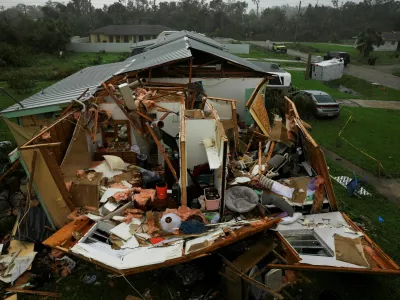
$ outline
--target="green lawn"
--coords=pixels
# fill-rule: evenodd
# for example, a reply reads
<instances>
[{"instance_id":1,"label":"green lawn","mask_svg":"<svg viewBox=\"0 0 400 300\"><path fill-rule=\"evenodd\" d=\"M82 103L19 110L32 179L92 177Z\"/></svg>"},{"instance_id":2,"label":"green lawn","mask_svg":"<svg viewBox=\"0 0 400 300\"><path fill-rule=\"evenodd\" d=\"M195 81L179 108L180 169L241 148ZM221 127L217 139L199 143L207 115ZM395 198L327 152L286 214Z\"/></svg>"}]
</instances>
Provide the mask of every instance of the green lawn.
<instances>
[{"instance_id":1,"label":"green lawn","mask_svg":"<svg viewBox=\"0 0 400 300\"><path fill-rule=\"evenodd\" d=\"M307 53L311 52L312 54L316 55L323 56L329 51L341 51L349 53L351 57L351 63L360 64L367 64L367 60L361 54L353 45L341 45L325 43L288 43L286 46L291 49ZM400 63L400 56L394 52L377 51L379 52L371 52L370 56L377 56L376 65L389 65L393 64Z\"/></svg>"},{"instance_id":2,"label":"green lawn","mask_svg":"<svg viewBox=\"0 0 400 300\"><path fill-rule=\"evenodd\" d=\"M332 87L336 87L342 85L355 91L360 94L359 98L362 99L379 100L396 101L400 101L400 90L396 90L388 87L378 86L373 85L369 82L359 78L349 75L343 75L342 78L332 81L326 84ZM354 99L354 96L349 97Z\"/></svg>"},{"instance_id":3,"label":"green lawn","mask_svg":"<svg viewBox=\"0 0 400 300\"><path fill-rule=\"evenodd\" d=\"M272 51L270 51L263 47L254 45L250 45L250 53L248 54L234 54L240 57L247 58L261 59L265 58L280 59L289 60L293 60L296 58L287 54L283 54L279 53L280 54L275 53Z\"/></svg>"},{"instance_id":4,"label":"green lawn","mask_svg":"<svg viewBox=\"0 0 400 300\"><path fill-rule=\"evenodd\" d=\"M398 233L400 230L400 223L398 222L399 208L398 206L390 202L375 191L373 187L367 185L365 188L374 196L358 198L349 196L344 188L332 180L340 211L345 212L352 220L364 225L365 232L390 256L399 264L400 262L400 239L398 239ZM400 299L400 277L390 276L366 275L347 273L311 272L305 272L304 275L308 276L312 281L311 283L297 284L291 294L293 296L300 295L300 299L317 299L317 295L324 289L330 289L340 294L345 299L359 300L372 299L387 300L396 299ZM331 175L336 176L343 175L351 177L353 176L352 172L343 168L336 161L328 160L327 161ZM384 219L383 223L378 221L379 215Z\"/></svg>"},{"instance_id":5,"label":"green lawn","mask_svg":"<svg viewBox=\"0 0 400 300\"><path fill-rule=\"evenodd\" d=\"M396 90L391 88L373 85L369 82L350 75L343 75L342 78L325 83L317 80L304 80L304 71L288 71L292 76L292 85L300 89L319 90L323 91L338 99L354 99L377 100L400 101L400 90ZM341 85L353 90L359 94L358 96L342 92L340 92L337 88Z\"/></svg>"},{"instance_id":6,"label":"green lawn","mask_svg":"<svg viewBox=\"0 0 400 300\"><path fill-rule=\"evenodd\" d=\"M338 99L343 99L356 98L358 97L341 92L334 88L328 86L324 83L320 81L314 80L305 80L304 77L304 72L302 71L288 71L292 76L292 85L297 88L304 90L320 90L325 92Z\"/></svg>"},{"instance_id":7,"label":"green lawn","mask_svg":"<svg viewBox=\"0 0 400 300\"><path fill-rule=\"evenodd\" d=\"M320 145L334 152L364 169L378 175L378 164L374 161L341 139L338 139L338 135L352 113L353 117L343 132L341 136L360 149L375 158L381 161L383 168L383 175L395 177L400 177L400 160L398 154L398 150L400 146L400 128L398 125L400 122L400 111L357 107L343 107L340 116L336 119L323 119L311 120L312 130L312 135Z\"/></svg>"}]
</instances>

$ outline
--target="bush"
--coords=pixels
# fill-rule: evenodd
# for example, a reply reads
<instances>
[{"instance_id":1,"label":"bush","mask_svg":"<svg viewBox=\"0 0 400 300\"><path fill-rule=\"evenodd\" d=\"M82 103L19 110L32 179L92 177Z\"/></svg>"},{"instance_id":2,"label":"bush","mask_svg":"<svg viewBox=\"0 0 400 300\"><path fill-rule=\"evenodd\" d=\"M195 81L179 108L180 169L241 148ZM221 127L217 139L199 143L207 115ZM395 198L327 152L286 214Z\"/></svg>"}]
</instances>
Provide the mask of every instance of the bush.
<instances>
[{"instance_id":1,"label":"bush","mask_svg":"<svg viewBox=\"0 0 400 300\"><path fill-rule=\"evenodd\" d=\"M7 82L8 86L10 89L19 90L29 90L35 87L35 81L24 76L19 72L15 72L8 78Z\"/></svg>"},{"instance_id":2,"label":"bush","mask_svg":"<svg viewBox=\"0 0 400 300\"><path fill-rule=\"evenodd\" d=\"M126 53L121 53L119 56L118 61L120 62L124 61L129 57L132 55L128 52L124 52Z\"/></svg>"},{"instance_id":3,"label":"bush","mask_svg":"<svg viewBox=\"0 0 400 300\"><path fill-rule=\"evenodd\" d=\"M92 61L92 65L98 65L102 63L103 57L100 55L99 55L93 60Z\"/></svg>"},{"instance_id":4,"label":"bush","mask_svg":"<svg viewBox=\"0 0 400 300\"><path fill-rule=\"evenodd\" d=\"M27 50L20 46L13 46L6 43L0 43L0 67L12 68L13 67L24 67L29 65L29 60L27 59L28 55L26 54Z\"/></svg>"}]
</instances>

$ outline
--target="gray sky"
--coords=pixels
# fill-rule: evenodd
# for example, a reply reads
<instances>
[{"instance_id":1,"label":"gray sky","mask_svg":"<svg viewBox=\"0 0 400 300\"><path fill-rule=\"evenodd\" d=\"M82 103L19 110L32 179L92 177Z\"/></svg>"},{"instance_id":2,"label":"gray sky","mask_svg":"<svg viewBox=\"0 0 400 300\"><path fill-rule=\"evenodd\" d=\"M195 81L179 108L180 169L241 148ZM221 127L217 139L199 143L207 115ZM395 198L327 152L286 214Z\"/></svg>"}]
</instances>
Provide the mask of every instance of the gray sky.
<instances>
[{"instance_id":1,"label":"gray sky","mask_svg":"<svg viewBox=\"0 0 400 300\"><path fill-rule=\"evenodd\" d=\"M40 5L44 4L48 0L0 0L0 5L1 5L7 8L15 5L21 3L28 5ZM288 4L292 6L298 5L299 1L297 0L261 0L260 5L262 8L280 5ZM308 5L309 3L313 5L317 3L321 4L330 5L332 0L302 0L302 6L304 7ZM92 4L96 7L101 7L105 4L109 5L115 2L114 0L92 0ZM254 4L249 0L243 0L249 2L249 8L253 8ZM68 1L61 0L57 2L68 3ZM171 1L169 0L156 0L156 2L167 1ZM363 0L353 0L353 2L359 2Z\"/></svg>"}]
</instances>

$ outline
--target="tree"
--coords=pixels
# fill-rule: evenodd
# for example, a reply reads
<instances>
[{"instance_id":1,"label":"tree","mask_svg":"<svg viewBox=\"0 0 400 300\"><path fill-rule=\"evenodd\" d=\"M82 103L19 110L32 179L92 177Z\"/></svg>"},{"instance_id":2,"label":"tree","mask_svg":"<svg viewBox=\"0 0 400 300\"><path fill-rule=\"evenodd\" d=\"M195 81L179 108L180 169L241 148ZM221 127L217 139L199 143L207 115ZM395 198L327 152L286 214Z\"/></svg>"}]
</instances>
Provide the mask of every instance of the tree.
<instances>
[{"instance_id":1,"label":"tree","mask_svg":"<svg viewBox=\"0 0 400 300\"><path fill-rule=\"evenodd\" d=\"M252 2L256 5L256 9L257 17L259 16L259 10L260 0L252 0Z\"/></svg>"},{"instance_id":2,"label":"tree","mask_svg":"<svg viewBox=\"0 0 400 300\"><path fill-rule=\"evenodd\" d=\"M359 53L363 53L364 57L368 57L371 51L372 52L373 50L373 46L380 46L383 40L381 33L374 30L370 28L367 28L367 30L358 34L357 39L357 44L356 48L361 52Z\"/></svg>"}]
</instances>

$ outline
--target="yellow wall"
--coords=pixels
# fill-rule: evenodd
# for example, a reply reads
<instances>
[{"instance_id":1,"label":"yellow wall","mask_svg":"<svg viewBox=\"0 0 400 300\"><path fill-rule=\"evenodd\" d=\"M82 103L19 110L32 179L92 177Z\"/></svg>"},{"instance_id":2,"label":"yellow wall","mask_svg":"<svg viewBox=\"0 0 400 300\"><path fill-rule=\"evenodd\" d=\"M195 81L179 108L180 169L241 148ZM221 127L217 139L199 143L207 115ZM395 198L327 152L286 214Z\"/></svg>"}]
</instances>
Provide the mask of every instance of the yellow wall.
<instances>
[{"instance_id":1,"label":"yellow wall","mask_svg":"<svg viewBox=\"0 0 400 300\"><path fill-rule=\"evenodd\" d=\"M104 43L102 42L105 41L108 43L110 42L109 37L107 35L101 34L100 35L100 43ZM98 43L97 36L97 34L90 34L90 42L93 43Z\"/></svg>"},{"instance_id":2,"label":"yellow wall","mask_svg":"<svg viewBox=\"0 0 400 300\"><path fill-rule=\"evenodd\" d=\"M100 34L100 43L104 43L102 42L105 41L108 43L115 43L115 36L113 35L109 36L102 34ZM140 41L138 36L129 36L129 43L136 43ZM93 43L98 43L98 41L97 34L90 34L90 42ZM154 36L143 36L143 41L145 40L149 40L154 38ZM124 36L120 36L120 43L124 43Z\"/></svg>"}]
</instances>

